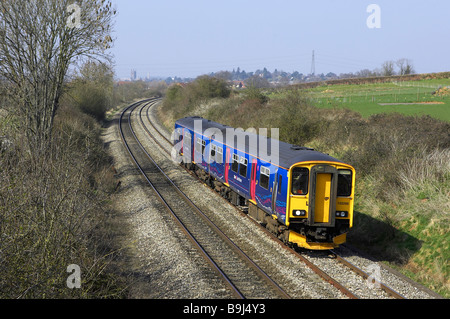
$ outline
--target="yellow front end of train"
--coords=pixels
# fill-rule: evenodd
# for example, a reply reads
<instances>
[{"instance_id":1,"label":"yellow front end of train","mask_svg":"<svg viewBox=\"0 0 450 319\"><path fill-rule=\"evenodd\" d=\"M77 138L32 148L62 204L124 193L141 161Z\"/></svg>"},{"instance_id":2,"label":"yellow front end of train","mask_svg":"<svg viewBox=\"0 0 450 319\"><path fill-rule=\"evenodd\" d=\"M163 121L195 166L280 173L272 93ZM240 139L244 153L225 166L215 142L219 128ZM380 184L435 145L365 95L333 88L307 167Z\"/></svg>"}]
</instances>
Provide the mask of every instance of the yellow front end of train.
<instances>
[{"instance_id":1,"label":"yellow front end of train","mask_svg":"<svg viewBox=\"0 0 450 319\"><path fill-rule=\"evenodd\" d=\"M303 248L314 250L323 250L335 248L346 242L346 237L349 229L353 227L353 218L355 175L355 171L353 167L347 164L330 162L308 162L306 163L299 163L291 167L289 173L289 191L288 189L286 224L289 228L289 241Z\"/></svg>"}]
</instances>

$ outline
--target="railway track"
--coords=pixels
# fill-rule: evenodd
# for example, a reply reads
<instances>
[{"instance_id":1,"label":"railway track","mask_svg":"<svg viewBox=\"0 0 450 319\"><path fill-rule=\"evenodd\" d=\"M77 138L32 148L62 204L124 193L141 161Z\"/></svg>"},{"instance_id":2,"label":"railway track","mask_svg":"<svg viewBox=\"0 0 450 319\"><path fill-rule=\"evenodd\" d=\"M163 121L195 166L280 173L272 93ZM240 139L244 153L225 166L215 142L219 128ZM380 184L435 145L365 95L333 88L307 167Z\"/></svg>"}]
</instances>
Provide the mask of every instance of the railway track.
<instances>
[{"instance_id":1,"label":"railway track","mask_svg":"<svg viewBox=\"0 0 450 319\"><path fill-rule=\"evenodd\" d=\"M146 105L149 107L144 107L140 108L139 113L139 118L141 123L148 135L152 138L154 142L158 144L163 151L168 155L172 155L168 148L172 146L172 142L163 134L160 133L153 123L150 117L150 105ZM343 285L338 282L331 277L300 254L297 254L297 257L320 277L332 285L336 288L343 294L349 298L354 299L359 299L359 297L353 293ZM143 120L144 112L145 108L145 117L147 118L147 122L152 126L153 130L159 133L158 137L154 136L147 127ZM262 228L271 236L273 234L268 233L265 228ZM260 225L257 223L258 227Z\"/></svg>"},{"instance_id":2,"label":"railway track","mask_svg":"<svg viewBox=\"0 0 450 319\"><path fill-rule=\"evenodd\" d=\"M360 280L360 283L356 289L354 283L350 288L348 285L340 283L341 279L335 279L325 271L319 268L311 258L299 253L294 250L283 245L284 249L288 249L299 259L324 280L335 287L348 298L356 299L361 298L375 298L379 291L380 298L386 298L407 299L404 295L391 288L386 284L382 282L376 277L374 277L353 264L342 256L336 251L330 251L329 255L332 256L329 261L343 265L345 269L349 269L354 274L356 274L362 278L362 285ZM170 155L170 150L172 146L172 142L163 134L158 129L151 119L150 112L151 108L154 104L149 104L145 107L141 107L139 111L139 116L141 124L147 133L159 146L163 151ZM144 122L144 112L147 123L152 126L152 131L157 132L158 136L156 138ZM439 296L428 291L423 295L427 298L438 298ZM377 287L377 292L375 295L372 287ZM416 287L421 291L423 287L417 285ZM275 237L271 237L276 241L279 242ZM366 292L367 288L372 291ZM258 226L260 223L255 222ZM337 268L343 268L335 266Z\"/></svg>"},{"instance_id":3,"label":"railway track","mask_svg":"<svg viewBox=\"0 0 450 319\"><path fill-rule=\"evenodd\" d=\"M279 286L205 215L174 183L157 164L141 144L136 135L131 120L133 112L138 109L156 102L158 100L152 99L139 102L131 105L122 112L119 122L120 135L126 148L137 167L164 206L195 246L223 280L237 298L291 298L288 294Z\"/></svg>"},{"instance_id":4,"label":"railway track","mask_svg":"<svg viewBox=\"0 0 450 319\"><path fill-rule=\"evenodd\" d=\"M161 149L169 155L172 155L167 146L172 147L172 142L157 129L150 117L150 105L147 107L142 107L139 112L139 117L142 125L149 136L159 145ZM325 272L318 267L307 258L291 249L286 246L282 246L286 249L289 249L293 254L315 273L321 278L339 290L342 294L351 299L359 299L359 296L354 293L338 281L334 279ZM147 127L143 120L144 110L145 108L145 117L147 118L147 122L152 126L153 131L157 131L159 135L157 139L150 131ZM257 226L262 228L265 232L275 240L277 241L279 240L275 237L258 223L259 222L254 221Z\"/></svg>"},{"instance_id":5,"label":"railway track","mask_svg":"<svg viewBox=\"0 0 450 319\"><path fill-rule=\"evenodd\" d=\"M367 280L370 285L376 286L384 291L389 295L396 299L407 299L403 295L391 288L384 283L379 280L382 279L367 273L346 259L338 253L331 249L331 253L333 254L337 261L341 263L366 280Z\"/></svg>"}]
</instances>

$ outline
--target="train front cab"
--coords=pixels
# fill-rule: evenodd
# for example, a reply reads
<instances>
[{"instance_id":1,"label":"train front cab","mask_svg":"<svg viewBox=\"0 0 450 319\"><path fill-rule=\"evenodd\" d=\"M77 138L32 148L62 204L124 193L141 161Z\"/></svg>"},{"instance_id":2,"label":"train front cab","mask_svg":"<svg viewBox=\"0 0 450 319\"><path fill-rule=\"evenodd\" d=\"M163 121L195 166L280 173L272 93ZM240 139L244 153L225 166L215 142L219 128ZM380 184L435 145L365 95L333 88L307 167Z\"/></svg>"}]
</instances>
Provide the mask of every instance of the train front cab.
<instances>
[{"instance_id":1,"label":"train front cab","mask_svg":"<svg viewBox=\"0 0 450 319\"><path fill-rule=\"evenodd\" d=\"M300 163L291 167L289 174L288 204L286 224L289 228L289 242L294 243L301 247L314 250L323 250L335 248L346 241L346 234L353 225L353 216L355 173L354 168L349 165L338 163Z\"/></svg>"}]
</instances>

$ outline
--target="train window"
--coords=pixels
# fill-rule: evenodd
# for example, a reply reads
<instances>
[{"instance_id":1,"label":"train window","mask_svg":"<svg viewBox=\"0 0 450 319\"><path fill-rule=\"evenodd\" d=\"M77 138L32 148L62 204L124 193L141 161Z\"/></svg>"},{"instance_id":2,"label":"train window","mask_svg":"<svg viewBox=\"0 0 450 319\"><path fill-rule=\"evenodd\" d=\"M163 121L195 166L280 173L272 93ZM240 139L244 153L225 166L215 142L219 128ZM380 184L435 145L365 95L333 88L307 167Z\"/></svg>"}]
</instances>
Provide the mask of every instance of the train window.
<instances>
[{"instance_id":1,"label":"train window","mask_svg":"<svg viewBox=\"0 0 450 319\"><path fill-rule=\"evenodd\" d=\"M346 197L350 196L352 192L352 171L350 170L339 170L338 180L337 195L337 196L341 196Z\"/></svg>"},{"instance_id":2,"label":"train window","mask_svg":"<svg viewBox=\"0 0 450 319\"><path fill-rule=\"evenodd\" d=\"M222 164L223 160L223 149L222 147L218 147L217 149L216 160L217 163Z\"/></svg>"},{"instance_id":3,"label":"train window","mask_svg":"<svg viewBox=\"0 0 450 319\"><path fill-rule=\"evenodd\" d=\"M244 177L248 176L247 175L247 171L248 161L245 157L241 157L240 161L240 165L239 174Z\"/></svg>"},{"instance_id":4,"label":"train window","mask_svg":"<svg viewBox=\"0 0 450 319\"><path fill-rule=\"evenodd\" d=\"M303 168L297 167L293 169L292 178L292 194L297 195L306 195L308 192L309 174L309 170L306 168Z\"/></svg>"},{"instance_id":5,"label":"train window","mask_svg":"<svg viewBox=\"0 0 450 319\"><path fill-rule=\"evenodd\" d=\"M216 153L216 149L217 149L216 145L211 145L211 159L215 158Z\"/></svg>"},{"instance_id":6,"label":"train window","mask_svg":"<svg viewBox=\"0 0 450 319\"><path fill-rule=\"evenodd\" d=\"M238 172L239 162L239 156L237 154L233 154L232 171L234 171L236 173Z\"/></svg>"},{"instance_id":7,"label":"train window","mask_svg":"<svg viewBox=\"0 0 450 319\"><path fill-rule=\"evenodd\" d=\"M270 169L266 167L262 166L261 165L260 176L260 186L266 189L270 188L269 187L270 173Z\"/></svg>"}]
</instances>

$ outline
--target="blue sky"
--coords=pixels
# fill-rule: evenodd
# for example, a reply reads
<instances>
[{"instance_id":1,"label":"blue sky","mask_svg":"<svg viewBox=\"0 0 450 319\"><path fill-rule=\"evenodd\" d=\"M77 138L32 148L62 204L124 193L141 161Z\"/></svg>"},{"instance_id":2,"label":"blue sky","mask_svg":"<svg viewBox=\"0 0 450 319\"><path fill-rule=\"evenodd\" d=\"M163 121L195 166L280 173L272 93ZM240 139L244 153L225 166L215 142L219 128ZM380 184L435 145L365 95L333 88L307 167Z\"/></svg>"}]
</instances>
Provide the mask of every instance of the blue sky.
<instances>
[{"instance_id":1,"label":"blue sky","mask_svg":"<svg viewBox=\"0 0 450 319\"><path fill-rule=\"evenodd\" d=\"M250 72L266 67L270 71L276 69L291 72L296 70L307 75L311 69L312 51L315 51L316 73L335 73L354 72L367 68L371 70L379 68L385 60L411 59L418 73L450 71L450 0L429 0L425 1L409 0L343 0L339 1L325 0L308 1L281 0L275 1L257 0L163 0L111 0L119 12L116 18L115 35L116 41L112 53L115 57L116 74L118 78L130 77L131 69L137 69L138 77L153 76L169 76L192 77L222 70L232 70L238 68ZM380 18L381 28L368 28L367 20L371 14L366 11L369 4L377 4L381 10Z\"/></svg>"}]
</instances>

